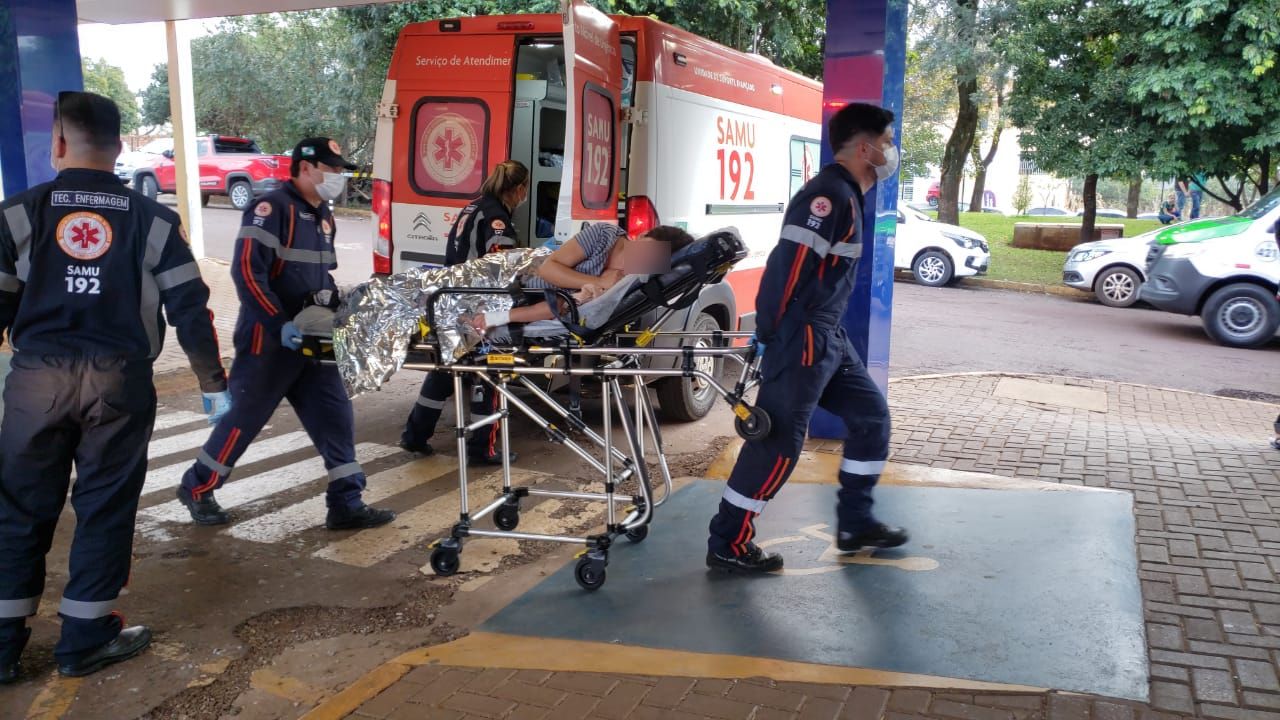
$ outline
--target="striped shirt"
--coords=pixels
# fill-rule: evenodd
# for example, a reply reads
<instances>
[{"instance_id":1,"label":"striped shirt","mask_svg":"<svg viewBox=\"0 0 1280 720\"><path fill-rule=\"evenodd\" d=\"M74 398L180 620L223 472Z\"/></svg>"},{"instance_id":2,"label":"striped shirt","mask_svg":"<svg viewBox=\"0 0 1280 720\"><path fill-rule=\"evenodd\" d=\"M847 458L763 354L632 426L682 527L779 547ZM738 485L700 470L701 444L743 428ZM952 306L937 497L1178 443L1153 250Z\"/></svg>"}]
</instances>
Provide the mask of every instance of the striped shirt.
<instances>
[{"instance_id":1,"label":"striped shirt","mask_svg":"<svg viewBox=\"0 0 1280 720\"><path fill-rule=\"evenodd\" d=\"M586 257L572 269L577 272L598 278L603 272L615 243L625 235L625 231L617 225L601 223L585 227L575 236ZM547 289L555 287L541 278L536 276L522 281L523 286L527 289Z\"/></svg>"}]
</instances>

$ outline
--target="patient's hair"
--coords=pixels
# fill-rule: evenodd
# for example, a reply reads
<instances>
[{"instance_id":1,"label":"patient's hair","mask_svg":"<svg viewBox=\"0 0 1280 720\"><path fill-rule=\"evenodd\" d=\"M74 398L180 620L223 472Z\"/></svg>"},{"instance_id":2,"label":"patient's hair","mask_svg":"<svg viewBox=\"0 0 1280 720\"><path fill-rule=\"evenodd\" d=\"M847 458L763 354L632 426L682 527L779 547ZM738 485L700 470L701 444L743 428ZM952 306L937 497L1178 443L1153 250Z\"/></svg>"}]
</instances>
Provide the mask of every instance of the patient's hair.
<instances>
[{"instance_id":1,"label":"patient's hair","mask_svg":"<svg viewBox=\"0 0 1280 720\"><path fill-rule=\"evenodd\" d=\"M651 239L671 243L670 252L673 254L681 250L694 242L694 238L687 232L680 228L672 226L656 226L644 234Z\"/></svg>"},{"instance_id":2,"label":"patient's hair","mask_svg":"<svg viewBox=\"0 0 1280 720\"><path fill-rule=\"evenodd\" d=\"M507 160L497 165L482 185L482 192L497 198L504 198L506 194L524 185L529 181L530 175L528 168L517 160Z\"/></svg>"}]
</instances>

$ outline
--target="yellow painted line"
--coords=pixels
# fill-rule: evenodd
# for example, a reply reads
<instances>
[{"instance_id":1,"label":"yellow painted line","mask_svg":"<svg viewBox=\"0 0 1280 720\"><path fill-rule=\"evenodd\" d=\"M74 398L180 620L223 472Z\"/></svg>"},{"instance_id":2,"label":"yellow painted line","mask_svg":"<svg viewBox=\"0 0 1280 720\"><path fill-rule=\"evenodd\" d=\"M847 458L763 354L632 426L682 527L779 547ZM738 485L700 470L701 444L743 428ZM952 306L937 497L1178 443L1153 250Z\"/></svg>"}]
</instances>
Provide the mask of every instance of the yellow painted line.
<instances>
[{"instance_id":1,"label":"yellow painted line","mask_svg":"<svg viewBox=\"0 0 1280 720\"><path fill-rule=\"evenodd\" d=\"M879 485L1002 490L1032 490L1052 492L1121 492L1113 490L974 472L895 462L890 461L879 481ZM810 441L803 451L788 482L838 485L838 473L842 458L838 441L833 447L830 441ZM739 440L732 441L710 466L707 472L707 479L727 480L743 443Z\"/></svg>"},{"instance_id":2,"label":"yellow painted line","mask_svg":"<svg viewBox=\"0 0 1280 720\"><path fill-rule=\"evenodd\" d=\"M57 720L66 714L74 700L83 681L83 678L68 678L55 675L42 689L33 701L26 714L26 720Z\"/></svg>"},{"instance_id":3,"label":"yellow painted line","mask_svg":"<svg viewBox=\"0 0 1280 720\"><path fill-rule=\"evenodd\" d=\"M463 667L517 669L706 678L736 678L765 677L778 681L832 684L938 688L1009 692L1046 692L1043 688L925 675L750 657L666 650L602 643L477 632L450 643L411 651L392 662L408 666L435 664Z\"/></svg>"},{"instance_id":4,"label":"yellow painted line","mask_svg":"<svg viewBox=\"0 0 1280 720\"><path fill-rule=\"evenodd\" d=\"M319 695L316 689L304 682L295 678L283 676L268 668L261 668L252 673L250 683L252 687L289 701L296 703L307 703Z\"/></svg>"},{"instance_id":5,"label":"yellow painted line","mask_svg":"<svg viewBox=\"0 0 1280 720\"><path fill-rule=\"evenodd\" d=\"M317 706L302 716L299 720L340 720L348 716L361 706L391 686L411 670L413 666L396 661L391 661L376 668L336 695L323 701Z\"/></svg>"}]
</instances>

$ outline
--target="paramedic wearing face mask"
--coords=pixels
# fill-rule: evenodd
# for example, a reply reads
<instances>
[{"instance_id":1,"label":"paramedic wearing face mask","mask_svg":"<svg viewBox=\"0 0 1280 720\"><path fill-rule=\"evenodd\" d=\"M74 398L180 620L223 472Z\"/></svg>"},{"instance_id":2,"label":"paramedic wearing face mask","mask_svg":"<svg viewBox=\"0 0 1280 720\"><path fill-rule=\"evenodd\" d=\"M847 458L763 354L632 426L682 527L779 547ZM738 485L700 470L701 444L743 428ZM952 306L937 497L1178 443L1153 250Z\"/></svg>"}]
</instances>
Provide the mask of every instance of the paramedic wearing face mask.
<instances>
[{"instance_id":1,"label":"paramedic wearing face mask","mask_svg":"<svg viewBox=\"0 0 1280 720\"><path fill-rule=\"evenodd\" d=\"M762 439L744 444L709 529L707 567L743 573L769 572L783 568L783 558L753 544L754 521L794 470L815 406L841 417L848 430L839 474L837 547L840 551L901 546L909 539L905 530L878 523L872 512L872 491L886 462L890 436L890 420L887 402L866 371L840 324L850 297L864 243L873 242L873 230L862 227L864 193L896 172L898 163L890 110L856 102L841 109L829 120L828 133L835 160L801 188L787 207L780 240L769 256L756 299L758 351L763 351L762 380L757 403L772 418L771 432Z\"/></svg>"},{"instance_id":2,"label":"paramedic wearing face mask","mask_svg":"<svg viewBox=\"0 0 1280 720\"><path fill-rule=\"evenodd\" d=\"M395 513L366 506L360 498L367 479L355 456L353 409L335 365L326 366L299 353L304 333L299 327L321 307L337 308L337 286L330 273L337 266L334 245L335 221L327 203L344 193L346 179L340 172L356 168L342 157L338 144L326 137L301 140L292 153L291 180L245 211L230 266L241 307L234 335L236 354L229 380L233 408L217 424L192 466L184 475L177 494L198 525L228 524L230 518L213 496L228 478L237 461L271 417L281 400L287 399L324 460L328 475L326 526L332 530L371 528L391 522Z\"/></svg>"}]
</instances>

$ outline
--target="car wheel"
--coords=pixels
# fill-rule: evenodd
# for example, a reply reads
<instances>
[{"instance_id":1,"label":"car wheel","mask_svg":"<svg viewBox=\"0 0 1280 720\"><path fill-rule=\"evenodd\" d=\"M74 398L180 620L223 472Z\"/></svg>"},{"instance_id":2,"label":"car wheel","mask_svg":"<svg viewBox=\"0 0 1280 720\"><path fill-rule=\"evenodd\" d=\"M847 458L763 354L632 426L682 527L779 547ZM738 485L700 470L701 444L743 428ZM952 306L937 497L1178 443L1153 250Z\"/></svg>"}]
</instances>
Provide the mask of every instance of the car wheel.
<instances>
[{"instance_id":1,"label":"car wheel","mask_svg":"<svg viewBox=\"0 0 1280 720\"><path fill-rule=\"evenodd\" d=\"M206 193L201 193L201 207L207 207L211 199L211 195Z\"/></svg>"},{"instance_id":2,"label":"car wheel","mask_svg":"<svg viewBox=\"0 0 1280 720\"><path fill-rule=\"evenodd\" d=\"M937 208L939 204L939 199L935 197L927 200L929 207Z\"/></svg>"},{"instance_id":3,"label":"car wheel","mask_svg":"<svg viewBox=\"0 0 1280 720\"><path fill-rule=\"evenodd\" d=\"M696 421L707 415L713 406L717 396L716 389L703 379L674 377L661 380L655 387L663 417L675 421L683 422ZM690 330L701 333L711 333L722 329L714 317L704 312L698 314ZM697 358L694 362L696 368L714 377L718 377L722 362L712 358ZM711 337L696 337L692 343L694 347L703 348L713 347Z\"/></svg>"},{"instance_id":4,"label":"car wheel","mask_svg":"<svg viewBox=\"0 0 1280 720\"><path fill-rule=\"evenodd\" d=\"M1207 334L1221 344L1233 347L1248 348L1257 347L1271 340L1280 324L1280 303L1271 292L1260 286L1247 283L1237 283L1220 288L1211 295L1202 308L1201 317Z\"/></svg>"},{"instance_id":5,"label":"car wheel","mask_svg":"<svg viewBox=\"0 0 1280 720\"><path fill-rule=\"evenodd\" d=\"M1111 307L1124 308L1129 307L1137 302L1142 279L1135 270L1124 267L1111 267L1103 270L1095 280L1094 291L1096 296L1101 303Z\"/></svg>"},{"instance_id":6,"label":"car wheel","mask_svg":"<svg viewBox=\"0 0 1280 720\"><path fill-rule=\"evenodd\" d=\"M138 192L150 199L155 200L158 194L158 185L153 175L141 175L136 178L134 183Z\"/></svg>"},{"instance_id":7,"label":"car wheel","mask_svg":"<svg viewBox=\"0 0 1280 720\"><path fill-rule=\"evenodd\" d=\"M244 180L234 180L228 188L228 196L233 207L238 210L246 210L252 202L253 198L252 188L249 182Z\"/></svg>"},{"instance_id":8,"label":"car wheel","mask_svg":"<svg viewBox=\"0 0 1280 720\"><path fill-rule=\"evenodd\" d=\"M951 260L944 252L936 250L930 250L918 256L912 266L913 275L917 283L932 287L939 287L948 283L953 275L953 265Z\"/></svg>"}]
</instances>

